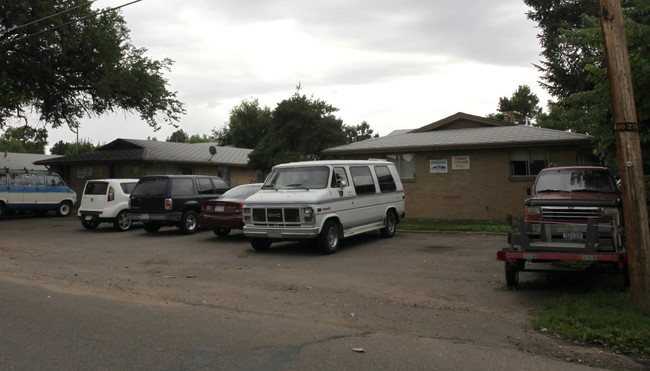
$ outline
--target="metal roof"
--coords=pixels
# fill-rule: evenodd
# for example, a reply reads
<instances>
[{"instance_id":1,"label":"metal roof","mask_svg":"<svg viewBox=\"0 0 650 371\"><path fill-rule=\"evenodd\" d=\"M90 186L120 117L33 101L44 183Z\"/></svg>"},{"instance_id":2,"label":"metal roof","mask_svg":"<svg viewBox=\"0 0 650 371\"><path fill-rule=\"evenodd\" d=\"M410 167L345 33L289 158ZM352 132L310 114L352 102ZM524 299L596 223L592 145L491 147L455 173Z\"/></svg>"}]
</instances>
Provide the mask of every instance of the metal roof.
<instances>
[{"instance_id":1,"label":"metal roof","mask_svg":"<svg viewBox=\"0 0 650 371\"><path fill-rule=\"evenodd\" d=\"M33 164L40 160L53 159L61 157L57 155L34 154L26 153L0 152L0 171L7 169L12 170L42 171L48 171L47 167L40 165L41 166Z\"/></svg>"},{"instance_id":2,"label":"metal roof","mask_svg":"<svg viewBox=\"0 0 650 371\"><path fill-rule=\"evenodd\" d=\"M437 150L459 148L470 149L474 148L499 147L503 148L550 145L570 145L589 146L593 137L589 135L522 125L513 126L498 126L437 130L422 132L411 131L395 133L388 136L366 140L341 146L325 149L324 154L378 153L389 151L414 151Z\"/></svg>"},{"instance_id":3,"label":"metal roof","mask_svg":"<svg viewBox=\"0 0 650 371\"><path fill-rule=\"evenodd\" d=\"M182 143L159 141L128 139L117 139L93 151L80 154L39 161L36 163L44 165L70 163L103 162L123 161L127 160L153 162L153 161L164 162L240 166L245 166L248 162L248 156L252 149L248 149L219 146L215 143ZM216 153L212 155L209 147L214 147Z\"/></svg>"}]
</instances>

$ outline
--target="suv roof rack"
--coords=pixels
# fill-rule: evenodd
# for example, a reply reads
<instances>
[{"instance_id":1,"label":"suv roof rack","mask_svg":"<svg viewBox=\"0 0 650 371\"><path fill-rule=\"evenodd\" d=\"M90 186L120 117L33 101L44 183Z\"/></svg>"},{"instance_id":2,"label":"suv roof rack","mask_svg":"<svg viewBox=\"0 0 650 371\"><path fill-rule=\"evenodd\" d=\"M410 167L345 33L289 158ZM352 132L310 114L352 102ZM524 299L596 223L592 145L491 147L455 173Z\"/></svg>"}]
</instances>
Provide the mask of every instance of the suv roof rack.
<instances>
[{"instance_id":1,"label":"suv roof rack","mask_svg":"<svg viewBox=\"0 0 650 371\"><path fill-rule=\"evenodd\" d=\"M549 167L562 167L583 166L592 166L603 167L607 167L606 165L601 162L582 162L578 163L574 162L558 162L556 163L551 163L550 162Z\"/></svg>"}]
</instances>

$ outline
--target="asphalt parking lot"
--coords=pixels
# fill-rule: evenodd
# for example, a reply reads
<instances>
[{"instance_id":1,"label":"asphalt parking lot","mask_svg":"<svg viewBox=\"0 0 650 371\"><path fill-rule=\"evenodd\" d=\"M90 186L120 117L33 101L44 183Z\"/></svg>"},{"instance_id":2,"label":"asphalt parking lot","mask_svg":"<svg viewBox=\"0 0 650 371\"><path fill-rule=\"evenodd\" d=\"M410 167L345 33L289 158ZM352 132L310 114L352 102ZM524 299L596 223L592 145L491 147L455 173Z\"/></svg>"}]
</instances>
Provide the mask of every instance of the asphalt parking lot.
<instances>
[{"instance_id":1,"label":"asphalt parking lot","mask_svg":"<svg viewBox=\"0 0 650 371\"><path fill-rule=\"evenodd\" d=\"M270 326L277 321L289 321L296 324L326 326L369 336L387 336L400 338L400 354L374 352L378 365L399 365L405 357L419 357L423 339L454 345L462 344L473 356L428 353L417 362L403 368L418 369L434 359L442 369L461 367L478 369L507 367L510 361L520 362L519 369L562 368L580 367L585 364L599 364L605 354L601 350L567 344L532 329L527 314L541 305L550 292L512 291L505 288L502 263L495 259L496 251L506 245L506 237L502 235L419 233L398 232L394 238L385 239L374 233L347 239L337 253L325 257L307 243L288 242L275 245L270 251L262 253L253 250L241 232L235 231L226 238L217 237L207 229L191 235L181 235L176 228L162 228L158 233L150 234L138 227L128 232L115 232L110 224L102 224L95 230L85 230L77 218L16 216L0 220L3 238L0 248L0 280L72 295L84 295L117 302L133 302L149 305L173 304L204 311L225 313L229 316L258 316L258 326ZM316 368L316 358L307 358L306 351L272 369ZM604 352L610 362L629 362L621 356ZM534 279L534 273L522 273L521 280ZM485 352L493 355L485 368ZM420 345L404 349L409 340ZM634 363L626 363L628 368L635 368ZM250 338L243 336L239 341L244 342ZM362 353L373 353L371 348Z\"/></svg>"}]
</instances>

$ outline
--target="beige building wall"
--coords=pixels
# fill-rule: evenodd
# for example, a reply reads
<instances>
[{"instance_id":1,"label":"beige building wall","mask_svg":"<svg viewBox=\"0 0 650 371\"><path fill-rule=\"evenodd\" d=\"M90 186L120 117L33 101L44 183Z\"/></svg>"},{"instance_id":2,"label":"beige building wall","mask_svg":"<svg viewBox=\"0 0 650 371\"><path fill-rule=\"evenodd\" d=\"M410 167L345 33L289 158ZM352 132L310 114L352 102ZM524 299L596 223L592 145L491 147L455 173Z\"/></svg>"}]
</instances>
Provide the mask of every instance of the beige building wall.
<instances>
[{"instance_id":1,"label":"beige building wall","mask_svg":"<svg viewBox=\"0 0 650 371\"><path fill-rule=\"evenodd\" d=\"M486 220L505 221L507 215L521 215L523 211L523 204L527 196L527 188L532 186L535 176L510 176L510 149L477 149L475 150L459 150L420 152L415 153L415 179L402 179L405 192L405 208L407 218L423 218L467 220ZM578 154L578 149L560 148L548 148L549 163L576 163ZM448 168L447 173L431 173L430 168L430 160L447 160ZM469 158L469 163L459 169L452 169L452 158L456 156ZM359 159L367 159L369 155L353 156ZM381 158L381 155L372 155L373 158Z\"/></svg>"}]
</instances>

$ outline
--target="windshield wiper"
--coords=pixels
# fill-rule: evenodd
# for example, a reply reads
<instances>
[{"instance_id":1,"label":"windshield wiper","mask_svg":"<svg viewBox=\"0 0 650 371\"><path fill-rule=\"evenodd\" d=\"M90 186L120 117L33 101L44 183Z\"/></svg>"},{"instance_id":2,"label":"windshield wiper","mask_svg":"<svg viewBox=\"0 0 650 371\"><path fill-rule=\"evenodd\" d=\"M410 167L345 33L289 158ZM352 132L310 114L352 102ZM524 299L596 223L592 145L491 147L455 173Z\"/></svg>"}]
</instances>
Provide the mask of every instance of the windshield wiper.
<instances>
[{"instance_id":1,"label":"windshield wiper","mask_svg":"<svg viewBox=\"0 0 650 371\"><path fill-rule=\"evenodd\" d=\"M569 192L565 190L555 189L545 189L543 190L537 190L536 193L545 193L562 192Z\"/></svg>"},{"instance_id":2,"label":"windshield wiper","mask_svg":"<svg viewBox=\"0 0 650 371\"><path fill-rule=\"evenodd\" d=\"M304 189L308 190L308 188L302 185L304 184L300 183L297 183L295 184L291 184L284 186L287 188L295 188Z\"/></svg>"}]
</instances>

